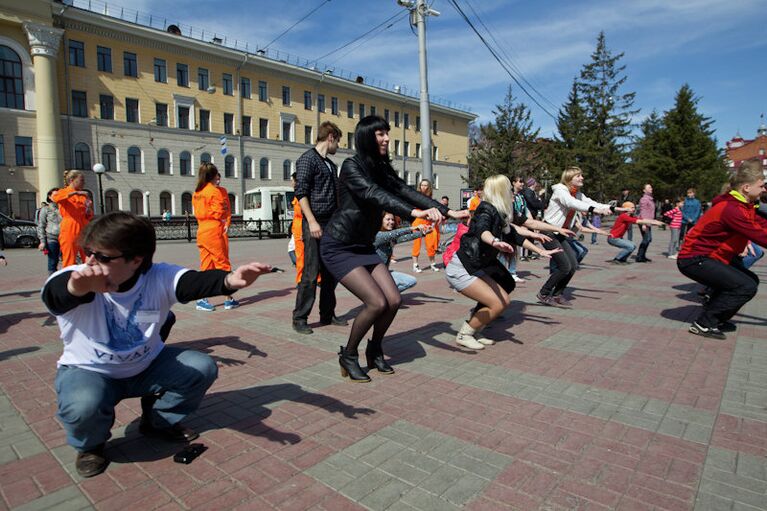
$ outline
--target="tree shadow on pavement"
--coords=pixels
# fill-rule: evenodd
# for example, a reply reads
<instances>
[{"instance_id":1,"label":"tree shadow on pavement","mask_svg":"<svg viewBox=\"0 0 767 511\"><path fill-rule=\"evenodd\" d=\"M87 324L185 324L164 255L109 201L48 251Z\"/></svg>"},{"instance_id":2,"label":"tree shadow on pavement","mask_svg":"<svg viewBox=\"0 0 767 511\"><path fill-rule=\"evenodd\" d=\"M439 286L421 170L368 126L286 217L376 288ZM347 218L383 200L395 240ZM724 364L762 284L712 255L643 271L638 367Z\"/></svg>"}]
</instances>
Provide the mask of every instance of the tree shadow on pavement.
<instances>
[{"instance_id":1,"label":"tree shadow on pavement","mask_svg":"<svg viewBox=\"0 0 767 511\"><path fill-rule=\"evenodd\" d=\"M40 350L40 348L36 346L31 347L27 347L12 349L6 351L0 352L0 362L4 361L17 356L28 353L34 352Z\"/></svg>"},{"instance_id":2,"label":"tree shadow on pavement","mask_svg":"<svg viewBox=\"0 0 767 511\"><path fill-rule=\"evenodd\" d=\"M286 383L210 393L205 397L200 408L184 423L199 433L223 429L227 429L251 436L262 437L277 444L290 445L299 443L302 439L300 435L290 432L277 430L262 422L272 414L272 410L284 402L293 402L314 406L333 414L340 414L349 419L356 419L361 415L366 416L376 413L374 409L356 407L332 397L307 390L296 384ZM125 428L125 437L109 442L108 453L111 463L127 463L153 461L165 458L183 449L183 444L166 442L161 440L144 438L138 431L139 416ZM232 449L243 450L246 446L237 443ZM206 443L203 436L195 442Z\"/></svg>"},{"instance_id":3,"label":"tree shadow on pavement","mask_svg":"<svg viewBox=\"0 0 767 511\"><path fill-rule=\"evenodd\" d=\"M190 349L202 352L211 356L215 361L227 366L244 365L247 363L242 360L224 357L213 353L215 346L223 345L247 353L247 358L251 358L254 356L265 358L269 355L258 349L255 345L242 341L239 336L224 336L184 342L172 342L173 346L185 349Z\"/></svg>"},{"instance_id":4,"label":"tree shadow on pavement","mask_svg":"<svg viewBox=\"0 0 767 511\"><path fill-rule=\"evenodd\" d=\"M20 313L17 313L0 316L0 334L6 333L9 328L27 319L42 318L47 318L44 325L48 326L48 320L52 319L51 315L47 312L39 312L35 313L29 312L24 312Z\"/></svg>"},{"instance_id":5,"label":"tree shadow on pavement","mask_svg":"<svg viewBox=\"0 0 767 511\"><path fill-rule=\"evenodd\" d=\"M405 308L411 306L433 303L450 303L454 302L454 299L430 295L420 292L409 293L405 292L402 296L402 304L401 308Z\"/></svg>"}]
</instances>

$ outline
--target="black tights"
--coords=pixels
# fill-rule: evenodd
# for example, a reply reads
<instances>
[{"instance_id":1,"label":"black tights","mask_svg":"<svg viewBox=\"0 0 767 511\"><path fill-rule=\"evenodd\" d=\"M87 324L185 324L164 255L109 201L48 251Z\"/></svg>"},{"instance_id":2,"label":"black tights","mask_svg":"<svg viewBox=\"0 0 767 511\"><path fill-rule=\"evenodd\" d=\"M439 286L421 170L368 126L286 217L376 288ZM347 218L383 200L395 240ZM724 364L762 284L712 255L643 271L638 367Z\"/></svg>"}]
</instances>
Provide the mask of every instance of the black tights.
<instances>
[{"instance_id":1,"label":"black tights","mask_svg":"<svg viewBox=\"0 0 767 511\"><path fill-rule=\"evenodd\" d=\"M371 340L380 343L393 320L401 304L401 297L389 271L384 264L377 264L371 269L362 266L355 268L340 280L341 284L363 302L362 309L353 321L349 338L346 349L350 352L356 353L360 342L372 326L373 332Z\"/></svg>"}]
</instances>

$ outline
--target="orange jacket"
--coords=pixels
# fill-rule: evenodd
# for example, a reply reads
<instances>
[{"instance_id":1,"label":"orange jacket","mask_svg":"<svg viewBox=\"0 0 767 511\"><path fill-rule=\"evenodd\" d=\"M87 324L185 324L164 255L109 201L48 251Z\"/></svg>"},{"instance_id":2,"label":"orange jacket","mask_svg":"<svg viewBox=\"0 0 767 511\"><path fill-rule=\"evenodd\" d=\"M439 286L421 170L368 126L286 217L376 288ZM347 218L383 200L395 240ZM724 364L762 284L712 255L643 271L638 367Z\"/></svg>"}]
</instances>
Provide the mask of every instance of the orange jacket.
<instances>
[{"instance_id":1,"label":"orange jacket","mask_svg":"<svg viewBox=\"0 0 767 511\"><path fill-rule=\"evenodd\" d=\"M293 217L293 221L291 227L291 232L293 235L295 241L302 241L302 223L303 217L301 208L298 199L294 197L292 203L294 213Z\"/></svg>"},{"instance_id":2,"label":"orange jacket","mask_svg":"<svg viewBox=\"0 0 767 511\"><path fill-rule=\"evenodd\" d=\"M212 183L208 183L202 190L194 193L192 201L195 216L198 222L198 240L201 234L206 235L210 234L217 235L223 235L223 228L227 223L229 216L229 210L228 199L226 193L222 193L218 187Z\"/></svg>"},{"instance_id":3,"label":"orange jacket","mask_svg":"<svg viewBox=\"0 0 767 511\"><path fill-rule=\"evenodd\" d=\"M77 192L70 186L60 189L51 196L51 199L58 204L60 213L62 217L60 235L68 236L77 235L88 223L93 216L93 212L87 207L88 198L84 195L76 194L70 196L70 193Z\"/></svg>"}]
</instances>

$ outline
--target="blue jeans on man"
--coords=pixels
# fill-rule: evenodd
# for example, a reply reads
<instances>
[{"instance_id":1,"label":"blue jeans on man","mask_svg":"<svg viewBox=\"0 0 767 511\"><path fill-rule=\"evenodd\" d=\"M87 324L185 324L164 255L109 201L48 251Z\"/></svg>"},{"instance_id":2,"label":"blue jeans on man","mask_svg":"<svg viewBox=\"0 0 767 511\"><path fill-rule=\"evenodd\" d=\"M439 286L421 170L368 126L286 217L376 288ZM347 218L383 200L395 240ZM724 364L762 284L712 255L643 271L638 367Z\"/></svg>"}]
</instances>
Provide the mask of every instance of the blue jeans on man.
<instances>
[{"instance_id":1,"label":"blue jeans on man","mask_svg":"<svg viewBox=\"0 0 767 511\"><path fill-rule=\"evenodd\" d=\"M51 274L57 271L61 255L60 246L58 239L55 240L51 239L47 239L45 243L47 250L48 273Z\"/></svg>"},{"instance_id":2,"label":"blue jeans on man","mask_svg":"<svg viewBox=\"0 0 767 511\"><path fill-rule=\"evenodd\" d=\"M649 262L646 256L646 252L649 246L652 241L652 228L648 225L642 225L640 229L642 236L642 240L639 246L636 258L636 262Z\"/></svg>"},{"instance_id":3,"label":"blue jeans on man","mask_svg":"<svg viewBox=\"0 0 767 511\"><path fill-rule=\"evenodd\" d=\"M613 259L617 261L626 262L631 253L636 249L636 245L632 242L622 238L615 238L610 235L607 240L610 245L620 249L621 251Z\"/></svg>"}]
</instances>

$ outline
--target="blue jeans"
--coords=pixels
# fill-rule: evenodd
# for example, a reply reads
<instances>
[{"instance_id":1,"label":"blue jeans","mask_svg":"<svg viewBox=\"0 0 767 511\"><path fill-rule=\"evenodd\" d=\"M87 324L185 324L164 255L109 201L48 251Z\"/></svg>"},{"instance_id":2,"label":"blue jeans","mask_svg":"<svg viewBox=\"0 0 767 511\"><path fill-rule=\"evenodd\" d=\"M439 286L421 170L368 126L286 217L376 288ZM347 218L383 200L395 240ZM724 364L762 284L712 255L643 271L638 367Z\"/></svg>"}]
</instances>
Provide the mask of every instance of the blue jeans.
<instances>
[{"instance_id":1,"label":"blue jeans","mask_svg":"<svg viewBox=\"0 0 767 511\"><path fill-rule=\"evenodd\" d=\"M402 292L415 286L417 282L416 278L408 274L403 273L395 271L391 271L391 275L399 291Z\"/></svg>"},{"instance_id":2,"label":"blue jeans","mask_svg":"<svg viewBox=\"0 0 767 511\"><path fill-rule=\"evenodd\" d=\"M614 257L615 260L626 261L632 252L635 250L636 246L633 242L620 238L608 237L608 244L617 248L621 249L618 255Z\"/></svg>"},{"instance_id":3,"label":"blue jeans","mask_svg":"<svg viewBox=\"0 0 767 511\"><path fill-rule=\"evenodd\" d=\"M196 410L206 392L217 377L217 366L210 356L199 352L173 347L165 347L147 369L132 378L114 379L102 374L71 366L60 366L54 383L58 399L58 417L66 432L69 445L81 452L93 449L104 443L110 438L115 416L114 409L121 400L151 394L162 394L154 406L152 417L153 425L161 428L174 425Z\"/></svg>"},{"instance_id":4,"label":"blue jeans","mask_svg":"<svg viewBox=\"0 0 767 511\"><path fill-rule=\"evenodd\" d=\"M760 259L764 256L764 250L759 246L753 243L752 244L755 254L753 256L749 254L742 258L742 263L744 268L748 269Z\"/></svg>"},{"instance_id":5,"label":"blue jeans","mask_svg":"<svg viewBox=\"0 0 767 511\"><path fill-rule=\"evenodd\" d=\"M55 240L48 239L45 241L48 252L47 256L48 260L48 270L49 274L57 271L61 253L59 241L57 239Z\"/></svg>"}]
</instances>

